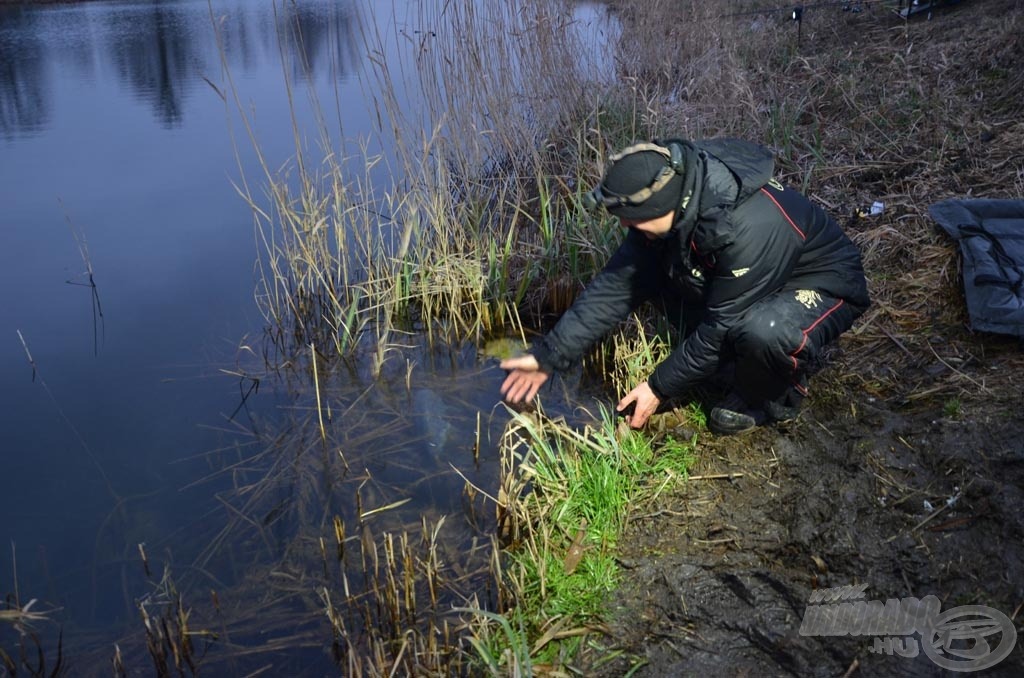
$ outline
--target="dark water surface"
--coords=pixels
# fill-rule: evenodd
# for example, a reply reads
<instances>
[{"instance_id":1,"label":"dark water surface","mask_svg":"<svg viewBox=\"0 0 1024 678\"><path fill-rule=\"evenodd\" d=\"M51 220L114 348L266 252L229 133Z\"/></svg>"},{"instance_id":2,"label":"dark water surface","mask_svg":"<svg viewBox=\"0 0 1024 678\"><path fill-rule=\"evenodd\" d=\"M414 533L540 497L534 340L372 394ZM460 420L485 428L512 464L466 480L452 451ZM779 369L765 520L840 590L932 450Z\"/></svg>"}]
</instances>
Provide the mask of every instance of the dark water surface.
<instances>
[{"instance_id":1,"label":"dark water surface","mask_svg":"<svg viewBox=\"0 0 1024 678\"><path fill-rule=\"evenodd\" d=\"M280 50L310 67L289 72L297 83L358 93L360 11L353 2L320 0L281 3L217 0L210 5L204 0L170 2L92 2L83 4L0 8L0 283L5 290L0 323L0 458L2 465L0 591L15 591L14 552L20 593L61 605L72 624L101 624L126 616L123 592L109 590L110 567L144 540L154 554L171 547L187 559L190 526L212 508L212 488L180 489L209 471L201 455L222 446L247 443L244 431L226 420L240 402L239 380L220 371L235 368L240 344L260 345L263 322L254 301L256 246L250 212L230 185L242 172L257 175L251 143L240 137L237 161L229 127L239 124L209 82L225 86L213 25L220 26L226 60L244 101L255 112L261 149L275 166L294 153ZM355 134L366 130L361 106L345 112ZM276 400L266 388L249 406L271 410ZM306 97L296 97L296 116L303 125L311 118ZM91 265L102 316L97 319L87 272ZM125 518L110 519L117 497L125 501ZM19 329L37 366L35 375L17 333ZM301 48L295 39L294 25L302 27Z\"/></svg>"},{"instance_id":2,"label":"dark water surface","mask_svg":"<svg viewBox=\"0 0 1024 678\"><path fill-rule=\"evenodd\" d=\"M252 144L245 138L238 115L219 96L226 82L213 26L218 25L226 61L245 107L253 113L258 143L273 168L294 155L292 116L313 136L312 106L301 88L311 86L328 102L341 101L341 111L333 111L341 149L353 149L372 128L364 102L362 31L375 22L378 30L413 33L411 1L301 0L277 3L239 0L168 0L0 7L0 386L0 591L57 605L67 632L138 623L124 571L138 579L137 543L178 562L187 562L201 546L188 538L222 518L213 497L217 484L192 484L212 470L205 455L216 449L249 446L251 417L271 417L287 399L268 383L246 403L250 411L229 422L249 384L223 372L263 366L239 346L261 347L264 322L254 301L256 246L251 213L231 186L243 175L260 179ZM476 364L465 367L483 372L458 386L458 408L474 403L485 412L493 407L501 374ZM437 400L423 390L412 398L409 433L430 442L449 433L422 428ZM284 84L286 75L300 88L290 110ZM95 297L86 271L94 271ZM35 363L30 365L19 330Z\"/></svg>"}]
</instances>

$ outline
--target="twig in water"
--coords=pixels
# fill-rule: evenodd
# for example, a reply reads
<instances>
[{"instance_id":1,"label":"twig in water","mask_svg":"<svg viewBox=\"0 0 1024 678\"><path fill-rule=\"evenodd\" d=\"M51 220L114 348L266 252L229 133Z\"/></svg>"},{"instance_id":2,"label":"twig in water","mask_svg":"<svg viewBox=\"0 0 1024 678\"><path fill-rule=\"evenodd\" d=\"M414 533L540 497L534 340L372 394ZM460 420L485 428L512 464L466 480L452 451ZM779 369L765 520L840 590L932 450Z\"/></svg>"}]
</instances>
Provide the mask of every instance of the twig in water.
<instances>
[{"instance_id":1,"label":"twig in water","mask_svg":"<svg viewBox=\"0 0 1024 678\"><path fill-rule=\"evenodd\" d=\"M114 489L105 470L80 433L60 406L46 382L39 373L38 367L31 354L20 329L17 332L33 372L33 383L37 378L61 417L74 434L81 446L93 463L104 482L109 493L117 507L121 505L122 499Z\"/></svg>"},{"instance_id":2,"label":"twig in water","mask_svg":"<svg viewBox=\"0 0 1024 678\"><path fill-rule=\"evenodd\" d=\"M103 336L105 340L105 324L97 286L95 282L93 269L86 239L82 233L75 226L65 210L65 217L84 263L86 267L87 283L80 283L67 280L67 284L89 287L91 291L91 296L93 320L94 355L98 355L99 328L103 328ZM59 200L62 209L64 209L63 202Z\"/></svg>"},{"instance_id":3,"label":"twig in water","mask_svg":"<svg viewBox=\"0 0 1024 678\"><path fill-rule=\"evenodd\" d=\"M243 375L239 379L239 391L241 395L241 399L239 404L228 418L229 422L234 420L235 416L246 406L249 396L253 394L258 394L260 379ZM243 392L243 384L246 379L250 379L250 384L248 389Z\"/></svg>"},{"instance_id":4,"label":"twig in water","mask_svg":"<svg viewBox=\"0 0 1024 678\"><path fill-rule=\"evenodd\" d=\"M326 443L326 433L324 425L318 375L316 361L316 350L314 344L310 344L312 359L312 366L316 396L319 425L322 440Z\"/></svg>"},{"instance_id":5,"label":"twig in water","mask_svg":"<svg viewBox=\"0 0 1024 678\"><path fill-rule=\"evenodd\" d=\"M14 589L14 599L16 605L20 606L20 597L18 583L17 563L16 556L16 548L15 543L12 539L11 543L12 553L12 566L14 582L13 581Z\"/></svg>"},{"instance_id":6,"label":"twig in water","mask_svg":"<svg viewBox=\"0 0 1024 678\"><path fill-rule=\"evenodd\" d=\"M22 344L27 357L29 363L32 369L32 380L34 383L37 375L37 369L36 364L32 356L20 330L20 328L17 333Z\"/></svg>"}]
</instances>

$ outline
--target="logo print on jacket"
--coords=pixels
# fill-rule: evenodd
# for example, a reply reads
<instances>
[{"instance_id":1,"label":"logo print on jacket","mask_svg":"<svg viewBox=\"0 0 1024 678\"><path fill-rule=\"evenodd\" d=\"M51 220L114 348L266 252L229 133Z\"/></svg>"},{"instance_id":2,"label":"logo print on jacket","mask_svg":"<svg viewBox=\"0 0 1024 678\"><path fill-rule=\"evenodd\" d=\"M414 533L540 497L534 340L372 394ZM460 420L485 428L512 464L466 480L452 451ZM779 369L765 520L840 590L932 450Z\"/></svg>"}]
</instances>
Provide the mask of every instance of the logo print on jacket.
<instances>
[{"instance_id":1,"label":"logo print on jacket","mask_svg":"<svg viewBox=\"0 0 1024 678\"><path fill-rule=\"evenodd\" d=\"M807 308L812 309L819 305L822 299L820 294L813 290L797 290L795 295L796 300Z\"/></svg>"}]
</instances>

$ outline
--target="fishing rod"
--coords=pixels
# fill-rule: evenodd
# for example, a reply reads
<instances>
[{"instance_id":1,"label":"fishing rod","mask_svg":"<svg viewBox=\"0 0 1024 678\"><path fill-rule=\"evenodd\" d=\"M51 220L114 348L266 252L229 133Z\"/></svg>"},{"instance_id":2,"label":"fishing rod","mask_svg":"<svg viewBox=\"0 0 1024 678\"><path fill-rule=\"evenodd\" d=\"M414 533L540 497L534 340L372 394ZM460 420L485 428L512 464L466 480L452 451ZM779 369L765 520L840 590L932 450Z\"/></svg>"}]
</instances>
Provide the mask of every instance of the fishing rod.
<instances>
[{"instance_id":1,"label":"fishing rod","mask_svg":"<svg viewBox=\"0 0 1024 678\"><path fill-rule=\"evenodd\" d=\"M857 11L869 5L882 4L890 5L894 4L894 0L825 0L817 3L798 5L790 5L757 9L719 15L719 18L726 18L788 12L793 21L801 22L803 10L838 7L842 7L844 11ZM898 6L893 9L896 13L905 18L915 13L931 9L946 4L956 3L961 0L898 0Z\"/></svg>"},{"instance_id":2,"label":"fishing rod","mask_svg":"<svg viewBox=\"0 0 1024 678\"><path fill-rule=\"evenodd\" d=\"M792 19L799 20L797 15L802 15L803 10L843 6L844 10L885 2L889 2L893 0L828 0L811 4L795 5L789 5L770 8L764 8L720 15L719 18L725 18L789 12Z\"/></svg>"}]
</instances>

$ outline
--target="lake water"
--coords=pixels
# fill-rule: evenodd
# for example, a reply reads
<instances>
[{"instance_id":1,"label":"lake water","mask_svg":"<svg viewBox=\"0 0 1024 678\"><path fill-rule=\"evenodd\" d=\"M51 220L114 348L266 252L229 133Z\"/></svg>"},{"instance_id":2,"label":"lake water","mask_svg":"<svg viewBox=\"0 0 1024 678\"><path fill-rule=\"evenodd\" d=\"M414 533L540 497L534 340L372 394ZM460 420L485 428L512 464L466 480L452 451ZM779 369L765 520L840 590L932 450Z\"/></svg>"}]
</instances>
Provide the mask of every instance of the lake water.
<instances>
[{"instance_id":1,"label":"lake water","mask_svg":"<svg viewBox=\"0 0 1024 678\"><path fill-rule=\"evenodd\" d=\"M77 633L137 622L130 601L137 576L136 543L174 562L188 562L199 547L188 536L222 519L214 495L222 481L194 484L212 471L208 453L225 448L249 449L257 422L273 421L291 401L286 390L265 382L230 422L252 382L234 376L240 361L252 368L248 345L260 354L264 324L254 301L256 246L251 213L231 185L243 175L259 177L255 154L237 115L222 99L225 64L254 123L259 146L273 168L293 156L292 120L312 131L313 112L307 96L295 96L292 109L285 93L285 77L342 104L336 115L340 148L355 149L374 129L365 101L363 32L417 34L415 1L302 0L278 3L235 0L167 0L160 2L104 2L0 8L0 283L5 291L0 318L0 526L0 591L58 606L67 641ZM459 402L490 413L502 375L468 359L434 371ZM600 5L578 4L575 9L585 30L603 20ZM469 381L458 375L472 368L483 370ZM222 35L223 61L215 37L214 24ZM384 60L402 58L396 47Z\"/></svg>"}]
</instances>

